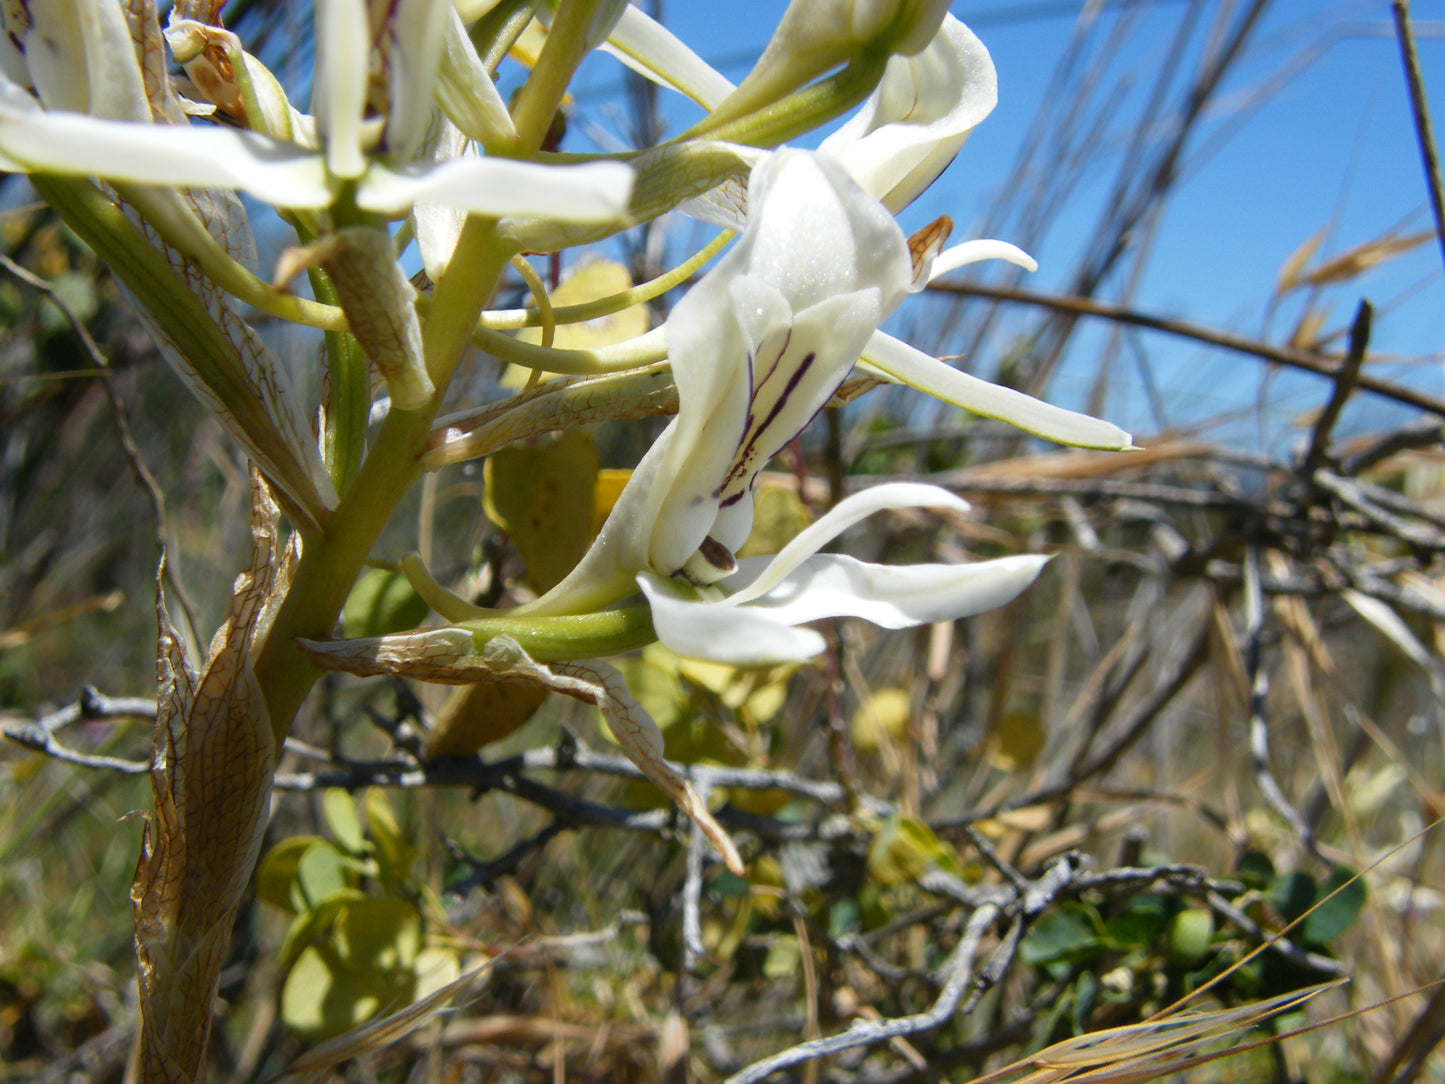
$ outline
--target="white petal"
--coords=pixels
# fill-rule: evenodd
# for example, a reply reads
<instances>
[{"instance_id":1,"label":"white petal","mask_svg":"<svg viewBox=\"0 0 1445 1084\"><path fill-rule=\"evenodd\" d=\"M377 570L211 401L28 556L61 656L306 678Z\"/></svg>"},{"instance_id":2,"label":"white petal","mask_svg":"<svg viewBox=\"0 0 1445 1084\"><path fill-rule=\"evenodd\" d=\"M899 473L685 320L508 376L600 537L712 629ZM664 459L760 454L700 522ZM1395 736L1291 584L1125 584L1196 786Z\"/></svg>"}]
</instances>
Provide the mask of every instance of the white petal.
<instances>
[{"instance_id":1,"label":"white petal","mask_svg":"<svg viewBox=\"0 0 1445 1084\"><path fill-rule=\"evenodd\" d=\"M1004 421L1037 436L1064 444L1104 450L1126 450L1134 447L1128 433L1108 422L1048 404L1016 390L997 385L962 372L882 332L876 332L862 354L865 361L890 378L982 416Z\"/></svg>"},{"instance_id":2,"label":"white petal","mask_svg":"<svg viewBox=\"0 0 1445 1084\"><path fill-rule=\"evenodd\" d=\"M434 106L433 92L436 85L445 29L455 16L450 0L400 0L388 18L394 39L389 60L388 113L384 136L387 153L399 160L411 160L427 130Z\"/></svg>"},{"instance_id":3,"label":"white petal","mask_svg":"<svg viewBox=\"0 0 1445 1084\"><path fill-rule=\"evenodd\" d=\"M433 282L438 281L445 272L468 214L456 207L421 201L413 206L411 214L416 244L426 271ZM478 157L475 147L459 129L446 118L442 118L439 131L434 133L435 142L428 157L437 161Z\"/></svg>"},{"instance_id":4,"label":"white petal","mask_svg":"<svg viewBox=\"0 0 1445 1084\"><path fill-rule=\"evenodd\" d=\"M9 83L0 94L0 153L32 170L164 186L213 187L243 190L266 202L284 207L315 208L328 206L332 198L320 156L256 133L229 129L100 120L78 114L40 112L23 92ZM15 94L30 101L29 109Z\"/></svg>"},{"instance_id":5,"label":"white petal","mask_svg":"<svg viewBox=\"0 0 1445 1084\"><path fill-rule=\"evenodd\" d=\"M454 124L471 138L485 145L516 138L516 132L505 102L479 57L459 16L454 9L444 28L443 48L436 90L437 103Z\"/></svg>"},{"instance_id":6,"label":"white petal","mask_svg":"<svg viewBox=\"0 0 1445 1084\"><path fill-rule=\"evenodd\" d=\"M822 517L798 534L774 557L761 574L728 598L728 604L739 605L760 597L782 582L792 571L849 527L877 511L893 508L912 507L948 508L962 512L971 507L963 499L939 487L920 483L899 482L878 485L847 497Z\"/></svg>"},{"instance_id":7,"label":"white petal","mask_svg":"<svg viewBox=\"0 0 1445 1084\"><path fill-rule=\"evenodd\" d=\"M645 77L677 90L710 110L735 89L733 84L704 61L687 45L637 7L629 5L602 48Z\"/></svg>"},{"instance_id":8,"label":"white petal","mask_svg":"<svg viewBox=\"0 0 1445 1084\"><path fill-rule=\"evenodd\" d=\"M741 609L793 625L829 617L849 616L862 618L885 628L897 629L966 617L995 608L1012 600L1036 579L1049 557L1025 555L967 564L922 564L895 566L864 563L848 556L815 554L769 592Z\"/></svg>"},{"instance_id":9,"label":"white petal","mask_svg":"<svg viewBox=\"0 0 1445 1084\"><path fill-rule=\"evenodd\" d=\"M1037 262L1021 249L1007 242L996 240L978 239L947 248L934 259L926 281L931 282L940 276L966 265L992 259L1002 259L1031 272L1037 270Z\"/></svg>"},{"instance_id":10,"label":"white petal","mask_svg":"<svg viewBox=\"0 0 1445 1084\"><path fill-rule=\"evenodd\" d=\"M354 178L364 173L366 162L362 142L371 53L370 23L365 0L315 0L316 67L312 103L312 112L325 139L327 167L337 177Z\"/></svg>"},{"instance_id":11,"label":"white petal","mask_svg":"<svg viewBox=\"0 0 1445 1084\"><path fill-rule=\"evenodd\" d=\"M31 24L21 42L31 79L46 109L75 111L109 119L149 120L151 115L133 42L122 6L112 0L54 1L27 5Z\"/></svg>"},{"instance_id":12,"label":"white petal","mask_svg":"<svg viewBox=\"0 0 1445 1084\"><path fill-rule=\"evenodd\" d=\"M670 581L646 572L638 576L638 583L649 600L654 626L661 641L679 655L741 666L758 666L808 659L822 652L826 645L821 635L811 630L792 628L759 610L679 597L678 590Z\"/></svg>"},{"instance_id":13,"label":"white petal","mask_svg":"<svg viewBox=\"0 0 1445 1084\"><path fill-rule=\"evenodd\" d=\"M876 91L856 114L818 148L839 158L851 174L895 213L913 201L950 164L974 127L991 112L997 101L997 77L986 47L961 23L949 15L928 47L915 56L893 56Z\"/></svg>"},{"instance_id":14,"label":"white petal","mask_svg":"<svg viewBox=\"0 0 1445 1084\"><path fill-rule=\"evenodd\" d=\"M443 203L490 216L527 215L583 222L604 222L625 217L634 177L630 168L620 163L603 162L572 166L549 166L500 158L463 158L442 162L434 167L391 170L374 164L358 186L357 204L364 209L387 213L402 213L418 202Z\"/></svg>"}]
</instances>

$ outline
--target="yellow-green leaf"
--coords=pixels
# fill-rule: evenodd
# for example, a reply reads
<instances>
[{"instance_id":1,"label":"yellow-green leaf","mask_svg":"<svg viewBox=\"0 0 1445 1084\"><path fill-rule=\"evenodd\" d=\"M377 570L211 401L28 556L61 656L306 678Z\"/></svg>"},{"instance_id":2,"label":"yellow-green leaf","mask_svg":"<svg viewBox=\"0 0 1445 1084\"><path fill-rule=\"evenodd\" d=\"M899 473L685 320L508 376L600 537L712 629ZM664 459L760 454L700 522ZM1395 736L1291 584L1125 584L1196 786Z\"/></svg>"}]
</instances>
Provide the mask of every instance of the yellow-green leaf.
<instances>
[{"instance_id":1,"label":"yellow-green leaf","mask_svg":"<svg viewBox=\"0 0 1445 1084\"><path fill-rule=\"evenodd\" d=\"M898 688L887 688L874 691L856 710L850 724L850 735L853 746L859 752L872 753L883 747L897 744L906 738L911 715L910 698L908 691Z\"/></svg>"},{"instance_id":2,"label":"yellow-green leaf","mask_svg":"<svg viewBox=\"0 0 1445 1084\"><path fill-rule=\"evenodd\" d=\"M754 500L754 519L749 536L737 553L739 557L759 556L776 554L801 531L812 523L812 515L792 485L780 482L764 481L757 488Z\"/></svg>"},{"instance_id":3,"label":"yellow-green leaf","mask_svg":"<svg viewBox=\"0 0 1445 1084\"><path fill-rule=\"evenodd\" d=\"M619 343L649 331L650 319L646 305L638 303L607 315L576 323L560 323L556 326L552 345L559 349L591 350ZM607 260L596 260L573 271L549 296L554 309L583 304L629 291L634 285L625 265ZM518 333L518 338L529 343L541 344L541 328L526 328Z\"/></svg>"},{"instance_id":4,"label":"yellow-green leaf","mask_svg":"<svg viewBox=\"0 0 1445 1084\"><path fill-rule=\"evenodd\" d=\"M428 756L466 756L513 733L526 723L546 699L548 690L539 686L497 682L480 682L454 690L438 714L427 742Z\"/></svg>"},{"instance_id":5,"label":"yellow-green leaf","mask_svg":"<svg viewBox=\"0 0 1445 1084\"><path fill-rule=\"evenodd\" d=\"M387 971L412 967L420 950L422 933L420 915L408 900L367 898L349 902L338 911L333 927L334 946L338 959L347 966L361 970L376 969Z\"/></svg>"},{"instance_id":6,"label":"yellow-green leaf","mask_svg":"<svg viewBox=\"0 0 1445 1084\"><path fill-rule=\"evenodd\" d=\"M271 848L259 863L256 878L256 896L281 910L296 913L296 883L300 859L307 849L317 842L324 845L328 842L321 837L312 835L304 835L284 839Z\"/></svg>"},{"instance_id":7,"label":"yellow-green leaf","mask_svg":"<svg viewBox=\"0 0 1445 1084\"><path fill-rule=\"evenodd\" d=\"M1041 719L1036 715L1024 713L1013 713L1002 716L995 721L989 733L985 754L990 764L999 770L1012 772L1028 767L1044 748L1047 740L1047 731Z\"/></svg>"},{"instance_id":8,"label":"yellow-green leaf","mask_svg":"<svg viewBox=\"0 0 1445 1084\"><path fill-rule=\"evenodd\" d=\"M379 970L359 970L342 965L335 955L314 944L303 951L288 975L281 993L281 1018L288 1028L314 1040L340 1034L374 1016L383 1003L410 1001L409 992L401 988L395 977Z\"/></svg>"},{"instance_id":9,"label":"yellow-green leaf","mask_svg":"<svg viewBox=\"0 0 1445 1084\"><path fill-rule=\"evenodd\" d=\"M591 542L595 484L598 472L596 448L591 438L582 430L569 430L556 438L527 446L505 448L487 458L484 470L485 486L484 509L488 518L511 537L526 564L528 585L540 595L562 580L578 562Z\"/></svg>"},{"instance_id":10,"label":"yellow-green leaf","mask_svg":"<svg viewBox=\"0 0 1445 1084\"><path fill-rule=\"evenodd\" d=\"M412 857L412 848L401 832L386 791L377 787L371 787L364 792L362 802L369 834L383 879L393 884L403 884L409 871Z\"/></svg>"},{"instance_id":11,"label":"yellow-green leaf","mask_svg":"<svg viewBox=\"0 0 1445 1084\"><path fill-rule=\"evenodd\" d=\"M292 896L293 910L300 911L314 909L328 899L350 887L351 877L346 857L335 845L326 840L319 840L306 848L299 857L294 892Z\"/></svg>"},{"instance_id":12,"label":"yellow-green leaf","mask_svg":"<svg viewBox=\"0 0 1445 1084\"><path fill-rule=\"evenodd\" d=\"M873 839L868 852L867 868L870 879L879 885L894 886L915 881L931 864L951 869L956 863L951 850L919 819L903 816L895 816L885 821Z\"/></svg>"},{"instance_id":13,"label":"yellow-green leaf","mask_svg":"<svg viewBox=\"0 0 1445 1084\"><path fill-rule=\"evenodd\" d=\"M349 792L339 788L328 788L323 795L323 816L334 840L346 851L353 855L363 855L368 850L354 798Z\"/></svg>"}]
</instances>

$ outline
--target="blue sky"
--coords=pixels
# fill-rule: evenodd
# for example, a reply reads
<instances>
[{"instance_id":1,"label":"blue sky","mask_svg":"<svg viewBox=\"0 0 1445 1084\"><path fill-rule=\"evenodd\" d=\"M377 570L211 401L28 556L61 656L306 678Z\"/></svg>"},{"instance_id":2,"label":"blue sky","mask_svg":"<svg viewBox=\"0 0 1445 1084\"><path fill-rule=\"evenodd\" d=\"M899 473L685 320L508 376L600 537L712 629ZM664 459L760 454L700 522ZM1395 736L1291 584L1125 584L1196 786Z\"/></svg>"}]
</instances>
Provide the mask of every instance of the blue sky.
<instances>
[{"instance_id":1,"label":"blue sky","mask_svg":"<svg viewBox=\"0 0 1445 1084\"><path fill-rule=\"evenodd\" d=\"M1329 228L1320 253L1331 256L1405 224L1406 232L1432 229L1398 49L1386 0L1274 0L1193 148L1219 141L1210 155L1200 157L1169 203L1133 297L1136 307L1250 334L1283 337L1299 315L1297 304L1288 301L1267 325L1267 304L1282 262L1311 234ZM959 239L1017 197L1003 187L1052 73L1064 53L1082 3L982 0L952 8L988 45L999 72L1000 102L944 177L906 215L910 228L944 212L955 217ZM1440 352L1445 349L1445 286L1439 245L1432 242L1328 294L1331 326L1344 325L1362 294L1380 307L1371 348L1392 355L1436 358L1404 376L1414 387L1440 393ZM1180 419L1253 404L1259 364L1150 335L1146 343ZM779 0L731 0L726 4L672 2L663 11L673 29L733 80L742 77L786 5ZM1114 173L1106 153L1088 182L1064 206L1033 251L1042 269L1023 284L1042 291L1061 290ZM1189 5L1175 0L1138 4L1128 46L1110 70L1115 74L1156 63ZM1413 16L1438 139L1445 117L1445 2L1415 2ZM1328 392L1322 380L1283 376L1270 383L1269 421L1273 425L1317 404ZM1118 373L1108 406L1112 419L1146 433L1153 425L1132 372ZM1361 399L1345 421L1349 429L1410 416ZM580 100L588 108L616 75L601 65L579 80ZM1145 75L1125 99L1112 135L1125 133L1153 75ZM1081 393L1093 374L1063 372L1055 394ZM1276 80L1280 85L1257 107L1252 99ZM1205 4L1208 20L1229 4Z\"/></svg>"}]
</instances>

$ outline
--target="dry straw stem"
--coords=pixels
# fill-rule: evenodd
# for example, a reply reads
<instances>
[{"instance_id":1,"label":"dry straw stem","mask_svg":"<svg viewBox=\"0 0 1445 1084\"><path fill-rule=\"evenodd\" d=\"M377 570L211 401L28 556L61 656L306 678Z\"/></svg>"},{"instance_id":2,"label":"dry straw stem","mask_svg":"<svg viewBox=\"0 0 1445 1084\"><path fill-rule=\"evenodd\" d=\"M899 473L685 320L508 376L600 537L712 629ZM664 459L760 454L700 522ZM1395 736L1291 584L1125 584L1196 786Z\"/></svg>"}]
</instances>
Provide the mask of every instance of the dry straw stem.
<instances>
[{"instance_id":1,"label":"dry straw stem","mask_svg":"<svg viewBox=\"0 0 1445 1084\"><path fill-rule=\"evenodd\" d=\"M1394 0L1391 5L1397 32L1426 183L1442 254L1442 261L1445 261L1445 191L1428 109L1428 102L1411 27L1408 0Z\"/></svg>"}]
</instances>

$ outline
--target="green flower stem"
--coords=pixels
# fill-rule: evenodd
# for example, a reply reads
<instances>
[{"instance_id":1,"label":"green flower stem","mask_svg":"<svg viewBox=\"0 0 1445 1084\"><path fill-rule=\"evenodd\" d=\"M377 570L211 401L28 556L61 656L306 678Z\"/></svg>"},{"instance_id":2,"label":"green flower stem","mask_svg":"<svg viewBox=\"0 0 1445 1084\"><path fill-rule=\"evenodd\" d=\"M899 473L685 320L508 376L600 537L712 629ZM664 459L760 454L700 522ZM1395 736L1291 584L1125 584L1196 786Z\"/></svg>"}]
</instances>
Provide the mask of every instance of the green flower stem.
<instances>
[{"instance_id":1,"label":"green flower stem","mask_svg":"<svg viewBox=\"0 0 1445 1084\"><path fill-rule=\"evenodd\" d=\"M231 256L207 231L194 211L182 203L183 212L176 214L179 195L171 190L142 185L115 184L116 190L126 202L135 207L153 228L177 251L196 262L210 280L242 302L279 319L328 331L347 331L346 317L339 308L325 305L286 293L260 278Z\"/></svg>"},{"instance_id":2,"label":"green flower stem","mask_svg":"<svg viewBox=\"0 0 1445 1084\"><path fill-rule=\"evenodd\" d=\"M337 493L343 496L360 466L365 447L365 435L370 403L370 363L356 338L348 332L325 332L328 399L323 440L323 455ZM308 276L314 296L324 304L336 305L336 296L329 278L321 267L308 268Z\"/></svg>"},{"instance_id":3,"label":"green flower stem","mask_svg":"<svg viewBox=\"0 0 1445 1084\"><path fill-rule=\"evenodd\" d=\"M804 135L836 118L865 100L882 78L889 58L886 52L861 54L836 73L799 90L763 108L743 116L718 122L705 118L672 142L703 138L761 147L773 147Z\"/></svg>"},{"instance_id":4,"label":"green flower stem","mask_svg":"<svg viewBox=\"0 0 1445 1084\"><path fill-rule=\"evenodd\" d=\"M640 603L589 614L545 617L510 616L506 613L462 622L457 626L470 632L479 652L493 638L503 635L517 642L533 660L543 663L617 655L649 645L657 640L648 604Z\"/></svg>"},{"instance_id":5,"label":"green flower stem","mask_svg":"<svg viewBox=\"0 0 1445 1084\"><path fill-rule=\"evenodd\" d=\"M577 67L589 51L587 40L595 15L604 0L563 0L549 28L544 46L528 79L518 92L512 110L513 121L519 134L518 156L535 153L542 145Z\"/></svg>"},{"instance_id":6,"label":"green flower stem","mask_svg":"<svg viewBox=\"0 0 1445 1084\"><path fill-rule=\"evenodd\" d=\"M426 445L433 419L466 346L469 333L514 250L496 235L493 221L474 217L467 220L447 274L437 283L430 314L423 330L423 346L429 374L437 391L422 410L391 410L351 485L332 514L325 537L306 546L292 584L255 663L256 676L266 698L272 729L279 745L318 673L294 646L295 638L326 639L373 545L421 469L418 460Z\"/></svg>"},{"instance_id":7,"label":"green flower stem","mask_svg":"<svg viewBox=\"0 0 1445 1084\"><path fill-rule=\"evenodd\" d=\"M503 360L528 368L570 376L582 376L621 372L653 364L667 357L665 339L658 329L614 345L591 350L550 348L524 342L502 333L489 331L480 327L471 332L470 341L479 348Z\"/></svg>"},{"instance_id":8,"label":"green flower stem","mask_svg":"<svg viewBox=\"0 0 1445 1084\"><path fill-rule=\"evenodd\" d=\"M724 247L736 235L731 231L725 231L687 260L657 277L630 289L588 302L553 308L551 317L557 325L585 322L607 316L653 299L684 283ZM541 325L543 321L540 311L532 309L494 310L483 314L480 324L486 330L503 331Z\"/></svg>"}]
</instances>

